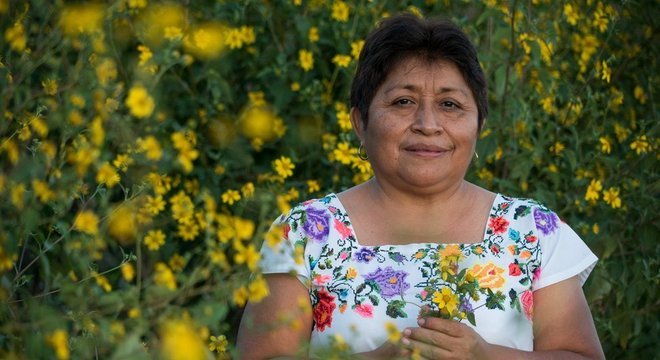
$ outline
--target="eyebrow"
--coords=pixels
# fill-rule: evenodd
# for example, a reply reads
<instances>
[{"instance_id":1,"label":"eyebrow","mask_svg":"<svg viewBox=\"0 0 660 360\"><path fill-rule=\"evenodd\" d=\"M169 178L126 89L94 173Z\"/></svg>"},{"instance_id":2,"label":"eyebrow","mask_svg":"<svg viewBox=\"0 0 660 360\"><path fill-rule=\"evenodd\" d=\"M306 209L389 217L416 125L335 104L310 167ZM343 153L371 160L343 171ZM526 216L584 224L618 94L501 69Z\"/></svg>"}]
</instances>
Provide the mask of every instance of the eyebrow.
<instances>
[{"instance_id":1,"label":"eyebrow","mask_svg":"<svg viewBox=\"0 0 660 360\"><path fill-rule=\"evenodd\" d=\"M436 89L435 93L438 94L450 93L454 92L458 92L462 94L467 97L469 97L468 93L464 89L460 88L450 87L441 87ZM408 90L413 92L417 92L421 89L418 85L408 84L402 86L396 85L389 88L385 90L386 94L394 90L399 89L403 89Z\"/></svg>"}]
</instances>

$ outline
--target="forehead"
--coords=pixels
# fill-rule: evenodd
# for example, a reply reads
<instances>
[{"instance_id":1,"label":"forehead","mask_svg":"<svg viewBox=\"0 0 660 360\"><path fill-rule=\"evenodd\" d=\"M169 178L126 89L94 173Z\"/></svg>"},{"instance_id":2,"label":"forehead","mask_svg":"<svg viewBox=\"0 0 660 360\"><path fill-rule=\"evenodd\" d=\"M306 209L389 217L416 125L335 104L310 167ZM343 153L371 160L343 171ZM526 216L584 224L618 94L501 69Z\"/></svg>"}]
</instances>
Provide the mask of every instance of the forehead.
<instances>
[{"instance_id":1,"label":"forehead","mask_svg":"<svg viewBox=\"0 0 660 360\"><path fill-rule=\"evenodd\" d=\"M381 90L387 91L392 88L403 87L429 87L433 88L442 87L450 87L462 90L467 90L469 93L469 88L458 67L453 62L442 59L430 59L414 57L408 57L396 62L383 83Z\"/></svg>"}]
</instances>

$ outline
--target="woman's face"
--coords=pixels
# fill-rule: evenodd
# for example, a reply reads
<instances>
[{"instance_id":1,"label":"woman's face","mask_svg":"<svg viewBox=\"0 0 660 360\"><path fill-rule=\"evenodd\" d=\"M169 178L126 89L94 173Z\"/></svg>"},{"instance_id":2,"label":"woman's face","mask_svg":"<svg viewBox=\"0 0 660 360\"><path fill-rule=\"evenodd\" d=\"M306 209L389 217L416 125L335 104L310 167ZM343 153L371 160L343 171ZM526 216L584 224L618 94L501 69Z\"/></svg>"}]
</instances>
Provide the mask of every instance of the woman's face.
<instances>
[{"instance_id":1,"label":"woman's face","mask_svg":"<svg viewBox=\"0 0 660 360\"><path fill-rule=\"evenodd\" d=\"M364 146L379 183L385 182L398 188L405 188L420 192L432 192L450 188L461 183L473 156L478 132L478 112L475 100L470 89L456 66L450 61L426 61L412 57L401 61L391 72L376 93L370 105L368 126L365 130L357 108L352 111L353 126Z\"/></svg>"}]
</instances>

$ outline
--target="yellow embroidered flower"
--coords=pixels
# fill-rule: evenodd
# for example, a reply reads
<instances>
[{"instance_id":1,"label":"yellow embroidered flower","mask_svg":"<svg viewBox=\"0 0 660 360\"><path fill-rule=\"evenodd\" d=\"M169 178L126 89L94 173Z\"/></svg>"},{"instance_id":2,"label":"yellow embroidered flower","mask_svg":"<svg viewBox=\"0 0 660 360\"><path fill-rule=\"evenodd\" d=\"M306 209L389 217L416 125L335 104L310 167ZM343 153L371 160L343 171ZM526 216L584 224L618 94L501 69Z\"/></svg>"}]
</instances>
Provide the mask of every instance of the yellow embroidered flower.
<instances>
[{"instance_id":1,"label":"yellow embroidered flower","mask_svg":"<svg viewBox=\"0 0 660 360\"><path fill-rule=\"evenodd\" d=\"M484 288L495 289L501 288L505 284L505 279L503 275L504 269L498 266L491 262L484 265L480 264L475 265L469 269L468 273L475 278L478 282L480 287Z\"/></svg>"}]
</instances>

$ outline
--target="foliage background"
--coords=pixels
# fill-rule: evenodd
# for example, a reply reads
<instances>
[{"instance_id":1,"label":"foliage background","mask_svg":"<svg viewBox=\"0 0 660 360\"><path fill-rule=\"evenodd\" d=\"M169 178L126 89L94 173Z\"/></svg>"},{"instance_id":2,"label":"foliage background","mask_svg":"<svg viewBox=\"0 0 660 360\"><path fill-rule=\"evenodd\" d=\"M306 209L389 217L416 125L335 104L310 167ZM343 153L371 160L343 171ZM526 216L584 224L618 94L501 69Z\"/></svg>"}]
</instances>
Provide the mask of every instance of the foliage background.
<instances>
[{"instance_id":1,"label":"foliage background","mask_svg":"<svg viewBox=\"0 0 660 360\"><path fill-rule=\"evenodd\" d=\"M477 46L489 80L491 112L468 178L483 186L509 195L535 198L547 204L578 231L601 259L585 288L603 347L609 358L653 358L658 334L658 194L658 115L656 104L660 7L658 1L396 1L185 1L165 3L149 0L69 3L43 0L19 1L0 0L0 335L1 358L176 358L184 348L188 357L230 357L242 303L248 298L259 300L266 290L260 277L251 278L262 241L277 235L267 232L271 221L295 202L345 188L370 177L370 167L356 157L356 142L346 118L348 90L361 40L381 17L402 11L449 17L465 28Z\"/></svg>"}]
</instances>

